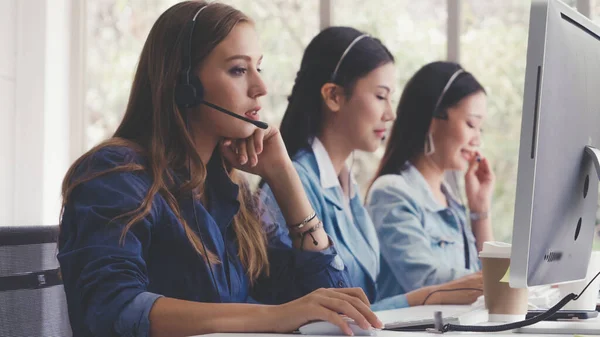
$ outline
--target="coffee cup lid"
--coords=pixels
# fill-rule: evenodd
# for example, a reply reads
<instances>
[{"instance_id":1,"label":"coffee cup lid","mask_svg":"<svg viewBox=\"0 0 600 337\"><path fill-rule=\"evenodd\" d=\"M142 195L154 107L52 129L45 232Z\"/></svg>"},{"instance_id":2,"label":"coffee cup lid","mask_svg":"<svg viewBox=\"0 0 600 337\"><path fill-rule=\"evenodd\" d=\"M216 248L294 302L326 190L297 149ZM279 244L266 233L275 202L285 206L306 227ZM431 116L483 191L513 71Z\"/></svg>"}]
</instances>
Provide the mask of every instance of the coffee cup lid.
<instances>
[{"instance_id":1,"label":"coffee cup lid","mask_svg":"<svg viewBox=\"0 0 600 337\"><path fill-rule=\"evenodd\" d=\"M480 258L510 258L511 254L511 244L502 242L494 241L487 241L484 242L482 251L478 254Z\"/></svg>"}]
</instances>

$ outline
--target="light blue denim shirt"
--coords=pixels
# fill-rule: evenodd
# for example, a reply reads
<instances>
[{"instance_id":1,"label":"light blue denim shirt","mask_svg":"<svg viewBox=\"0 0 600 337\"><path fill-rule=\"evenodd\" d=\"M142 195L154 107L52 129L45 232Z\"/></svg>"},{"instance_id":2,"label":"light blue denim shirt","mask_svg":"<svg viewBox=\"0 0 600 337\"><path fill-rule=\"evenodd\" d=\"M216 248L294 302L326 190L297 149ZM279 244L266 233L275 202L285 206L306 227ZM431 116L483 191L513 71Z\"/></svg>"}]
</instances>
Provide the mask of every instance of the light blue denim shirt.
<instances>
[{"instance_id":1,"label":"light blue denim shirt","mask_svg":"<svg viewBox=\"0 0 600 337\"><path fill-rule=\"evenodd\" d=\"M373 184L368 194L366 204L380 240L382 257L380 274L377 281L379 288L379 296L386 297L405 293L426 286L445 283L480 270L480 265L474 236L466 220L466 210L452 195L446 185L442 185L442 192L446 195L449 207L442 206L436 201L430 188L422 175L414 166L407 164L401 173L381 176ZM468 253L465 248L465 236L467 241Z\"/></svg>"},{"instance_id":2,"label":"light blue denim shirt","mask_svg":"<svg viewBox=\"0 0 600 337\"><path fill-rule=\"evenodd\" d=\"M372 304L372 310L383 310L408 307L406 296L402 295L386 298L375 303L375 299L379 298L376 284L376 280L379 273L380 260L379 243L373 224L359 197L357 185L353 181L352 198L345 198L337 175L329 156L319 139L315 138L311 148L302 150L294 156L293 162L309 199L326 232L330 237L341 259L332 261L347 268L353 287L362 287ZM264 185L260 193L260 199L266 209L272 213L277 223L287 231L283 217L268 185Z\"/></svg>"}]
</instances>

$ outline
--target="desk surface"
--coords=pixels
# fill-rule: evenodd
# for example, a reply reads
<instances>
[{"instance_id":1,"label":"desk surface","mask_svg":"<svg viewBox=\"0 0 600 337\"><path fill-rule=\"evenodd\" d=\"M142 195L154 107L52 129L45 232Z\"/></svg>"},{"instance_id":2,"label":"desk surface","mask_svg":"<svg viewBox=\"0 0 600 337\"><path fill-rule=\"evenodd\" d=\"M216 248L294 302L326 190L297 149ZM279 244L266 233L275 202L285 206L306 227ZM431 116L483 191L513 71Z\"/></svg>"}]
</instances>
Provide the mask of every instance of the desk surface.
<instances>
[{"instance_id":1,"label":"desk surface","mask_svg":"<svg viewBox=\"0 0 600 337\"><path fill-rule=\"evenodd\" d=\"M508 333L481 333L459 332L450 332L443 335L446 336L454 336L459 335L480 336L507 337L517 337L521 336L532 337L560 337L573 336L564 334L560 335L540 334L521 334L506 332ZM440 335L423 332L406 332L384 331L378 331L376 337L397 337L401 336L416 337L430 336L428 337L442 336ZM242 333L234 334L227 334L223 333L219 334L202 335L202 336L223 337L289 337L293 336L297 337L301 337L306 335L294 334L246 334ZM200 335L192 337L201 337ZM331 337L330 335L325 337Z\"/></svg>"},{"instance_id":2,"label":"desk surface","mask_svg":"<svg viewBox=\"0 0 600 337\"><path fill-rule=\"evenodd\" d=\"M473 310L472 306L426 306L422 307L416 307L376 312L380 319L385 323L397 321L399 316L412 319L420 317L432 317L434 311L441 311L448 314L444 316L451 316L457 313ZM533 337L537 336L550 337L560 337L573 336L573 334L555 334L529 333L516 333L508 331L499 333L481 333L459 332L451 332L444 334L448 336L457 335L468 335L472 336L493 335L493 337L517 337L522 336ZM583 325L596 330L596 333L582 333L586 335L595 334L600 334L600 318L583 322L541 322L542 326L550 331L555 328L556 330L582 323ZM208 336L221 337L276 337L305 336L298 334L279 334L257 333L217 333ZM419 337L424 336L435 337L435 334L424 332L400 332L383 330L377 332L376 337L393 337L406 336Z\"/></svg>"},{"instance_id":3,"label":"desk surface","mask_svg":"<svg viewBox=\"0 0 600 337\"><path fill-rule=\"evenodd\" d=\"M517 337L521 336L526 337L572 337L574 334L530 334L506 332L500 333L484 333L462 332L449 332L442 335L445 336L454 336L458 335L479 336L504 337ZM202 337L206 336L217 337L292 337L290 336L301 337L306 336L299 334L279 334L257 333L253 334L249 333L233 333L229 334L225 333L193 336L191 337ZM429 336L427 337L443 336L441 335L424 332L407 332L385 331L377 331L376 337L399 337L403 336L410 337L422 337ZM331 337L330 335L325 337Z\"/></svg>"}]
</instances>

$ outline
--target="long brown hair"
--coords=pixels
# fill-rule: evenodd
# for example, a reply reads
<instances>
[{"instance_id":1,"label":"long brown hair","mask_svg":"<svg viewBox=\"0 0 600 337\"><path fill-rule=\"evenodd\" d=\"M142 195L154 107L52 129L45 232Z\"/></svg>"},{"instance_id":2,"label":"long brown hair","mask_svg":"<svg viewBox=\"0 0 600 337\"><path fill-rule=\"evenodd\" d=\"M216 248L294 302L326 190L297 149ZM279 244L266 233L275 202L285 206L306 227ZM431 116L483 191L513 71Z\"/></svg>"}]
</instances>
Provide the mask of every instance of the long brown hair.
<instances>
[{"instance_id":1,"label":"long brown hair","mask_svg":"<svg viewBox=\"0 0 600 337\"><path fill-rule=\"evenodd\" d=\"M184 28L199 9L207 5L206 1L186 1L173 6L163 13L154 24L145 43L138 64L124 117L113 137L93 148L78 159L67 172L62 185L63 211L74 188L85 182L107 173L145 171L152 177L152 184L139 207L117 217L128 219L121 236L121 242L129 229L150 213L153 198L158 193L164 198L183 226L188 239L199 255L212 263L219 263L217 257L210 251L205 255L201 241L182 216L176 197L190 194L194 191L203 191L206 177L206 171L186 126L184 111L180 111L174 100L174 92L178 75L182 67L184 36ZM263 272L268 272L268 263L265 234L247 184L230 166L224 164L232 180L240 186L239 196L240 210L233 219L233 227L236 233L240 259L252 283ZM192 69L196 68L206 57L229 33L240 22L252 22L245 14L225 4L211 3L198 17L192 40ZM129 163L101 172L79 176L79 166L99 150L111 146L126 146L146 157L148 168L136 163ZM172 171L187 170L189 161L197 168L190 180L178 186L174 186Z\"/></svg>"}]
</instances>

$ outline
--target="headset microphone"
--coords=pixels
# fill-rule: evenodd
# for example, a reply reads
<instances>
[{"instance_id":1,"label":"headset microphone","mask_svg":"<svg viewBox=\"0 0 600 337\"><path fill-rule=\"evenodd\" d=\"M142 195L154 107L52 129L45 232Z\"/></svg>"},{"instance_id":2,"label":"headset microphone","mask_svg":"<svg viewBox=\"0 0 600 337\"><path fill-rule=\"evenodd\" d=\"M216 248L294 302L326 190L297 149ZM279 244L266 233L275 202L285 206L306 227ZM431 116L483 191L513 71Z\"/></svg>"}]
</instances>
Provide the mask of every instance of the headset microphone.
<instances>
[{"instance_id":1,"label":"headset microphone","mask_svg":"<svg viewBox=\"0 0 600 337\"><path fill-rule=\"evenodd\" d=\"M268 128L268 124L264 122L260 121L256 121L237 114L218 106L208 102L205 101L201 102L201 103L214 109L234 117L252 124L262 129L266 129Z\"/></svg>"},{"instance_id":2,"label":"headset microphone","mask_svg":"<svg viewBox=\"0 0 600 337\"><path fill-rule=\"evenodd\" d=\"M268 129L268 124L260 121L256 121L245 117L228 110L212 103L208 102L203 99L204 93L204 89L202 84L196 76L192 75L188 78L190 79L189 84L185 83L187 78L181 81L176 88L175 95L175 100L178 105L183 108L188 108L203 104L214 109L241 120L252 124L259 128L264 129ZM183 73L183 76L187 77L188 74Z\"/></svg>"}]
</instances>

